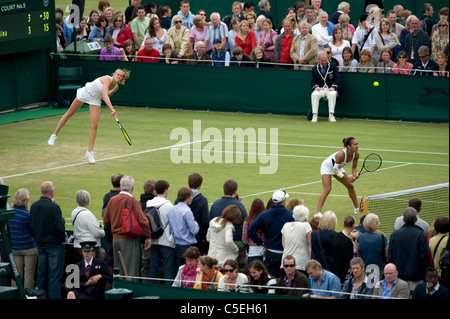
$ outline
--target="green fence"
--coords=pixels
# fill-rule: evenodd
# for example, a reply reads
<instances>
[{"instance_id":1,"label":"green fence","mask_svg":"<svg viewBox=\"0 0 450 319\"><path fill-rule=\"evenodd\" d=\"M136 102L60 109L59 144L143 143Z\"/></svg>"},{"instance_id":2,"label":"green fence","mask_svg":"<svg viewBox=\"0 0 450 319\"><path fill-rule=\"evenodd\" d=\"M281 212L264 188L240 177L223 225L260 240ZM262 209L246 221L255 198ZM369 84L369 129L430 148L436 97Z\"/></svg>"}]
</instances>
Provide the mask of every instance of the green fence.
<instances>
[{"instance_id":1,"label":"green fence","mask_svg":"<svg viewBox=\"0 0 450 319\"><path fill-rule=\"evenodd\" d=\"M57 83L57 67L81 65L83 69L83 81L90 81L101 75L112 74L116 68L126 68L131 70L131 76L125 85L111 98L114 104L142 107L173 108L218 111L304 115L311 109L311 72L278 69L230 68L183 65L171 65L147 63L115 62L79 60L52 60L53 77L52 84ZM449 122L449 78L381 74L343 73L341 79L342 88L337 102L336 113L337 117L363 118L397 120ZM320 107L321 114L326 114L328 105L324 104ZM56 85L53 86L54 97L57 96ZM381 83L378 87L373 86L374 81Z\"/></svg>"}]
</instances>

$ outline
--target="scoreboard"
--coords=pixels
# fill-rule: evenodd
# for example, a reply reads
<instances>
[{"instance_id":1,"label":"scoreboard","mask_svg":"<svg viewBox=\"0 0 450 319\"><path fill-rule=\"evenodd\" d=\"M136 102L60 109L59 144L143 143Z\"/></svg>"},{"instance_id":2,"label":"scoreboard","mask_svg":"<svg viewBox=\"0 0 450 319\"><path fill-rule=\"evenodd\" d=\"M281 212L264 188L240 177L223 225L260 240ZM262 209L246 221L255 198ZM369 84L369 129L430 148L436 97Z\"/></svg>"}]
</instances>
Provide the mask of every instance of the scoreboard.
<instances>
[{"instance_id":1,"label":"scoreboard","mask_svg":"<svg viewBox=\"0 0 450 319\"><path fill-rule=\"evenodd\" d=\"M54 0L0 0L0 55L35 50L45 48L53 48L56 44L55 18Z\"/></svg>"}]
</instances>

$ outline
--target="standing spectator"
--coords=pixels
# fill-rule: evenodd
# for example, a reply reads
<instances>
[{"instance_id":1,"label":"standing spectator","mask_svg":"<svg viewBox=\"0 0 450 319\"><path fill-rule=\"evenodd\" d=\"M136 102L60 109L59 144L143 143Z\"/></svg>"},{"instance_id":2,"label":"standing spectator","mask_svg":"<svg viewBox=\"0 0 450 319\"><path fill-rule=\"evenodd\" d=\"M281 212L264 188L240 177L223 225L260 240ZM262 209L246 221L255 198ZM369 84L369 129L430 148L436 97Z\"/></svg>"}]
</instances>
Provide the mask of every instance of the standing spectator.
<instances>
[{"instance_id":1,"label":"standing spectator","mask_svg":"<svg viewBox=\"0 0 450 319\"><path fill-rule=\"evenodd\" d=\"M114 41L112 37L108 35L109 36L105 36L104 41L103 39L104 48L101 49L100 54L99 60L102 61L123 61L123 56L119 48L113 45Z\"/></svg>"},{"instance_id":2,"label":"standing spectator","mask_svg":"<svg viewBox=\"0 0 450 319\"><path fill-rule=\"evenodd\" d=\"M293 256L296 262L296 269L303 273L305 275L307 275L305 268L306 264L310 259L311 255L311 234L312 228L308 222L309 216L309 209L303 205L298 205L294 207L293 212L294 222L289 222L285 223L281 231L282 235L283 253L283 259L287 256Z\"/></svg>"},{"instance_id":3,"label":"standing spectator","mask_svg":"<svg viewBox=\"0 0 450 319\"><path fill-rule=\"evenodd\" d=\"M128 24L132 22L132 17L133 11L141 5L142 0L132 0L132 4L125 9L125 23Z\"/></svg>"},{"instance_id":4,"label":"standing spectator","mask_svg":"<svg viewBox=\"0 0 450 319\"><path fill-rule=\"evenodd\" d=\"M434 12L433 6L429 3L424 3L422 6L422 15L420 19L423 30L427 33L429 37L431 36L433 27L436 23L437 22L432 19Z\"/></svg>"},{"instance_id":5,"label":"standing spectator","mask_svg":"<svg viewBox=\"0 0 450 319\"><path fill-rule=\"evenodd\" d=\"M292 25L289 19L284 19L282 23L283 29L284 27L284 32L277 37L275 41L274 56L276 63L281 63L284 65L276 65L279 67L288 69L292 69L293 61L290 55L293 39L293 34Z\"/></svg>"},{"instance_id":6,"label":"standing spectator","mask_svg":"<svg viewBox=\"0 0 450 319\"><path fill-rule=\"evenodd\" d=\"M223 184L223 188L224 196L213 203L210 210L210 219L221 216L225 208L230 205L236 205L241 212L242 218L240 222L234 224L235 231L234 229L233 239L239 249L239 255L237 259L238 264L241 271L245 272L247 267L247 254L246 249L242 241L242 234L243 224L245 219L248 215L247 211L245 207L241 202L236 199L238 186L237 181L230 179Z\"/></svg>"},{"instance_id":7,"label":"standing spectator","mask_svg":"<svg viewBox=\"0 0 450 319\"><path fill-rule=\"evenodd\" d=\"M349 41L350 45L352 42L353 34L354 34L356 30L354 26L350 23L350 18L348 14L343 14L339 17L338 24L337 23L336 26L340 26L342 31L342 38L345 40Z\"/></svg>"},{"instance_id":8,"label":"standing spectator","mask_svg":"<svg viewBox=\"0 0 450 319\"><path fill-rule=\"evenodd\" d=\"M319 23L319 20L316 14L313 6L309 5L305 7L305 17L304 22L307 22L311 27Z\"/></svg>"},{"instance_id":9,"label":"standing spectator","mask_svg":"<svg viewBox=\"0 0 450 319\"><path fill-rule=\"evenodd\" d=\"M159 15L158 13L161 22L161 26L165 29L168 30L171 26L171 14L172 16L171 8L168 6L160 6L159 11Z\"/></svg>"},{"instance_id":10,"label":"standing spectator","mask_svg":"<svg viewBox=\"0 0 450 319\"><path fill-rule=\"evenodd\" d=\"M193 22L194 16L190 11L190 4L188 0L184 0L180 2L180 9L177 14L182 20L182 25L190 30L193 26ZM175 26L174 21L172 18L172 25L170 26L174 27Z\"/></svg>"},{"instance_id":11,"label":"standing spectator","mask_svg":"<svg viewBox=\"0 0 450 319\"><path fill-rule=\"evenodd\" d=\"M239 20L237 21L241 21L244 20L244 16L242 12L242 6L240 2L238 1L236 1L232 3L232 15L231 15L224 17L223 22L227 25L228 29L232 29L232 26L231 21L235 18Z\"/></svg>"},{"instance_id":12,"label":"standing spectator","mask_svg":"<svg viewBox=\"0 0 450 319\"><path fill-rule=\"evenodd\" d=\"M113 21L113 26L110 27L110 33L114 41L114 44L120 48L124 48L125 41L134 39L133 38L132 33L130 28L125 24L123 19L124 19L123 15L119 14L115 14Z\"/></svg>"},{"instance_id":13,"label":"standing spectator","mask_svg":"<svg viewBox=\"0 0 450 319\"><path fill-rule=\"evenodd\" d=\"M119 194L112 197L109 201L104 214L103 220L106 225L110 225L113 239L114 268L119 268L120 275L124 275L124 270L120 261L118 252L121 252L127 272L129 276L139 276L139 262L140 248L138 239L121 233L122 219L122 209L128 208L135 216L142 228L145 238L144 249L147 250L151 247L151 236L148 218L143 214L140 202L131 195L134 189L134 179L130 176L123 176L120 180L120 186L121 190Z\"/></svg>"},{"instance_id":14,"label":"standing spectator","mask_svg":"<svg viewBox=\"0 0 450 319\"><path fill-rule=\"evenodd\" d=\"M177 196L177 204L168 210L168 219L171 231L176 245L175 250L176 262L176 266L179 267L185 263L185 259L183 255L190 245L194 245L198 242L195 237L199 230L199 224L195 221L194 216L189 206L192 202L193 198L193 193L191 189L184 187L179 189Z\"/></svg>"},{"instance_id":15,"label":"standing spectator","mask_svg":"<svg viewBox=\"0 0 450 319\"><path fill-rule=\"evenodd\" d=\"M226 24L224 22L220 21L220 14L216 12L213 12L210 16L211 22L208 26L206 31L205 40L204 40L208 48L208 43L210 43L214 44L214 43L218 38L221 42L221 49L225 51L226 47L228 32L228 28Z\"/></svg>"},{"instance_id":16,"label":"standing spectator","mask_svg":"<svg viewBox=\"0 0 450 319\"><path fill-rule=\"evenodd\" d=\"M262 32L258 35L257 40L257 47L261 47L260 48L265 50L266 54L270 59L274 59L274 54L275 42L277 37L277 33L272 29L273 27L271 20L266 18L262 22Z\"/></svg>"},{"instance_id":17,"label":"standing spectator","mask_svg":"<svg viewBox=\"0 0 450 319\"><path fill-rule=\"evenodd\" d=\"M350 262L355 255L354 252L354 243L350 237L351 233L354 229L355 225L355 218L352 216L345 216L343 223L343 230L335 235L333 239L334 265L334 272L340 279L342 284L344 283L347 275L348 275Z\"/></svg>"},{"instance_id":18,"label":"standing spectator","mask_svg":"<svg viewBox=\"0 0 450 319\"><path fill-rule=\"evenodd\" d=\"M331 49L332 58L336 59L337 62L340 63L342 59L342 53L344 48L349 47L350 49L350 42L347 40L343 39L343 35L341 27L338 26L333 29L332 36L332 40L329 45Z\"/></svg>"},{"instance_id":19,"label":"standing spectator","mask_svg":"<svg viewBox=\"0 0 450 319\"><path fill-rule=\"evenodd\" d=\"M326 211L320 219L319 222L318 229L311 233L312 259L318 260L324 269L334 272L334 249L333 242L336 235L337 218L334 212L330 211Z\"/></svg>"},{"instance_id":20,"label":"standing spectator","mask_svg":"<svg viewBox=\"0 0 450 319\"><path fill-rule=\"evenodd\" d=\"M275 203L269 209L263 212L253 221L248 230L248 237L260 246L264 245L265 251L265 260L264 262L270 274L276 278L279 277L283 252L282 235L281 231L285 223L294 221L293 213L285 208L286 198L290 196L284 190L276 190L272 196L272 201ZM265 237L264 242L257 234L259 230L263 230Z\"/></svg>"},{"instance_id":21,"label":"standing spectator","mask_svg":"<svg viewBox=\"0 0 450 319\"><path fill-rule=\"evenodd\" d=\"M410 21L411 33L407 34L405 38L405 42L403 48L407 53L410 59L410 62L414 64L419 61L419 51L418 53L419 48L423 46L430 47L430 39L427 33L420 29L421 26L420 21L417 17L413 17Z\"/></svg>"},{"instance_id":22,"label":"standing spectator","mask_svg":"<svg viewBox=\"0 0 450 319\"><path fill-rule=\"evenodd\" d=\"M373 292L373 287L368 287L367 283L368 279L365 270L365 265L363 260L359 257L354 257L356 258L351 259L349 263L351 272L351 276L348 276L345 281L342 290L343 294L341 294L340 299L371 299Z\"/></svg>"},{"instance_id":23,"label":"standing spectator","mask_svg":"<svg viewBox=\"0 0 450 319\"><path fill-rule=\"evenodd\" d=\"M188 176L188 187L192 190L193 194L193 200L189 206L194 216L195 221L199 224L199 230L195 237L197 241L196 245L200 251L201 255L207 254L209 246L209 244L206 240L206 236L209 225L210 218L209 217L209 210L208 199L199 191L203 183L203 177L198 173L194 173Z\"/></svg>"},{"instance_id":24,"label":"standing spectator","mask_svg":"<svg viewBox=\"0 0 450 319\"><path fill-rule=\"evenodd\" d=\"M238 33L235 38L235 41L236 47L241 47L243 50L243 54L249 56L253 50L256 46L256 37L254 31L250 29L250 25L249 25L248 21L244 20L240 23L240 28Z\"/></svg>"},{"instance_id":25,"label":"standing spectator","mask_svg":"<svg viewBox=\"0 0 450 319\"><path fill-rule=\"evenodd\" d=\"M445 247L447 246L449 229L449 217L438 217L434 222L434 228L437 234L433 236L433 237L429 239L429 248L432 255L433 263L438 272L439 277L441 277L441 270L439 266L440 255Z\"/></svg>"},{"instance_id":26,"label":"standing spectator","mask_svg":"<svg viewBox=\"0 0 450 319\"><path fill-rule=\"evenodd\" d=\"M105 37L110 35L110 29L107 24L108 22L106 17L104 16L100 16L89 34L88 39L90 41L97 41L103 43Z\"/></svg>"},{"instance_id":27,"label":"standing spectator","mask_svg":"<svg viewBox=\"0 0 450 319\"><path fill-rule=\"evenodd\" d=\"M425 281L417 285L412 295L411 299L437 300L444 300L448 301L449 297L449 290L444 286L439 284L439 278L437 269L432 267L427 267L425 274Z\"/></svg>"},{"instance_id":28,"label":"standing spectator","mask_svg":"<svg viewBox=\"0 0 450 319\"><path fill-rule=\"evenodd\" d=\"M375 265L381 270L383 269L383 265L385 265L387 260L388 245L386 236L378 231L379 223L379 219L377 215L370 212L363 221L363 225L366 232L360 234L357 240L358 244L358 256L362 258L367 266L371 265Z\"/></svg>"},{"instance_id":29,"label":"standing spectator","mask_svg":"<svg viewBox=\"0 0 450 319\"><path fill-rule=\"evenodd\" d=\"M381 56L381 52L384 50L388 50L393 51L395 56L397 48L401 48L400 43L395 33L392 32L390 21L386 17L380 20L378 28L378 32L374 36L377 49Z\"/></svg>"},{"instance_id":30,"label":"standing spectator","mask_svg":"<svg viewBox=\"0 0 450 319\"><path fill-rule=\"evenodd\" d=\"M310 34L310 25L305 22L300 22L299 27L300 34L293 39L293 41L290 54L291 58L294 62L294 69L306 69L311 70L313 65L317 63L318 45L317 38Z\"/></svg>"},{"instance_id":31,"label":"standing spectator","mask_svg":"<svg viewBox=\"0 0 450 319\"><path fill-rule=\"evenodd\" d=\"M435 61L430 59L430 50L428 46L422 46L418 49L418 53L419 61L415 62L413 66L413 70L412 74L414 75L427 76L431 76L435 75L433 71L439 71L439 67Z\"/></svg>"},{"instance_id":32,"label":"standing spectator","mask_svg":"<svg viewBox=\"0 0 450 319\"><path fill-rule=\"evenodd\" d=\"M415 226L417 215L417 210L409 206L404 213L404 219L405 225L391 234L388 252L388 262L393 263L398 266L399 277L408 282L409 288L410 290L414 290L415 286L422 281L425 270L430 264L429 257L429 249L425 233L419 228Z\"/></svg>"},{"instance_id":33,"label":"standing spectator","mask_svg":"<svg viewBox=\"0 0 450 319\"><path fill-rule=\"evenodd\" d=\"M374 42L374 29L367 20L368 16L367 14L361 14L359 21L360 25L356 29L353 35L351 43L352 43L352 51L356 59L359 60L360 53L364 50L368 50L370 54L371 48L375 45Z\"/></svg>"},{"instance_id":34,"label":"standing spectator","mask_svg":"<svg viewBox=\"0 0 450 319\"><path fill-rule=\"evenodd\" d=\"M290 255L283 256L282 262L283 272L281 277L277 281L276 286L281 287L286 287L289 289L283 289L279 288L275 291L277 295L287 295L302 296L307 288L308 286L308 279L303 273L296 269L296 261L294 257ZM292 288L301 288L299 289L290 289Z\"/></svg>"},{"instance_id":35,"label":"standing spectator","mask_svg":"<svg viewBox=\"0 0 450 319\"><path fill-rule=\"evenodd\" d=\"M389 262L384 268L383 272L384 276L383 280L377 282L374 287L374 290L372 299L388 299L393 298L408 299L410 298L410 291L408 283L398 277L398 271L396 265Z\"/></svg>"},{"instance_id":36,"label":"standing spectator","mask_svg":"<svg viewBox=\"0 0 450 319\"><path fill-rule=\"evenodd\" d=\"M322 51L325 45L329 45L331 43L332 39L332 33L335 27L336 26L332 23L328 21L328 15L326 12L322 12L319 16L319 23L313 26L312 29L312 35L313 35L317 38L318 42L318 52Z\"/></svg>"},{"instance_id":37,"label":"standing spectator","mask_svg":"<svg viewBox=\"0 0 450 319\"><path fill-rule=\"evenodd\" d=\"M416 209L418 215L416 220L415 225L419 227L423 230L425 234L428 234L429 230L429 224L419 217L422 207L422 200L418 197L413 197L409 199L407 207L412 207ZM394 231L400 229L405 223L403 213L401 216L397 217L394 226Z\"/></svg>"},{"instance_id":38,"label":"standing spectator","mask_svg":"<svg viewBox=\"0 0 450 319\"><path fill-rule=\"evenodd\" d=\"M196 47L198 42L201 41L203 42L205 38L207 29L207 23L203 18L201 15L196 15L193 20L194 25L191 29L190 32L190 40L189 44L190 48L190 52L194 52L196 51ZM211 51L212 49L212 44L210 41L209 46L206 51Z\"/></svg>"},{"instance_id":39,"label":"standing spectator","mask_svg":"<svg viewBox=\"0 0 450 319\"><path fill-rule=\"evenodd\" d=\"M63 244L65 241L65 234L64 221L60 207L53 199L55 192L52 181L46 181L41 184L41 195L40 199L31 205L29 222L31 235L34 237L38 248L38 260L36 286L46 292L48 299L61 299L61 282L63 270L65 254L65 248Z\"/></svg>"},{"instance_id":40,"label":"standing spectator","mask_svg":"<svg viewBox=\"0 0 450 319\"><path fill-rule=\"evenodd\" d=\"M233 240L234 224L240 224L242 220L242 213L236 205L231 205L224 208L222 215L211 220L209 226L206 238L210 244L208 254L207 255L218 260L217 266L221 268L228 259L237 260L239 251L238 247Z\"/></svg>"},{"instance_id":41,"label":"standing spectator","mask_svg":"<svg viewBox=\"0 0 450 319\"><path fill-rule=\"evenodd\" d=\"M186 27L182 25L183 21L179 15L175 15L172 19L172 23L176 26L170 28L167 33L166 42L172 46L172 50L175 55L179 58L181 58L190 54L189 52L190 30Z\"/></svg>"},{"instance_id":42,"label":"standing spectator","mask_svg":"<svg viewBox=\"0 0 450 319\"><path fill-rule=\"evenodd\" d=\"M275 28L276 30L272 16L269 14L271 7L270 2L267 0L260 0L258 4L259 10L260 10L257 15L258 17L262 14L265 18L270 19L271 22L274 30Z\"/></svg>"},{"instance_id":43,"label":"standing spectator","mask_svg":"<svg viewBox=\"0 0 450 319\"><path fill-rule=\"evenodd\" d=\"M233 18L230 23L230 26L227 38L227 47L226 45L227 51L231 53L230 54L231 58L235 57L233 51L236 46L235 39L238 34L240 30L240 20L237 18Z\"/></svg>"},{"instance_id":44,"label":"standing spectator","mask_svg":"<svg viewBox=\"0 0 450 319\"><path fill-rule=\"evenodd\" d=\"M347 2L340 2L337 8L337 12L335 12L331 15L329 21L336 25L339 23L339 19L341 15L346 14L348 15L350 11L350 4Z\"/></svg>"},{"instance_id":45,"label":"standing spectator","mask_svg":"<svg viewBox=\"0 0 450 319\"><path fill-rule=\"evenodd\" d=\"M144 7L139 5L136 9L137 17L132 20L131 23L131 30L136 49L138 49L139 50L142 45L143 41L144 41L145 33L149 25L150 20L151 19L146 16L146 12Z\"/></svg>"},{"instance_id":46,"label":"standing spectator","mask_svg":"<svg viewBox=\"0 0 450 319\"><path fill-rule=\"evenodd\" d=\"M449 42L449 22L446 20L440 20L437 25L438 26L437 30L433 33L432 32L431 41L431 48L432 52L431 57L432 60L436 60L439 53L444 53L444 49Z\"/></svg>"},{"instance_id":47,"label":"standing spectator","mask_svg":"<svg viewBox=\"0 0 450 319\"><path fill-rule=\"evenodd\" d=\"M400 41L401 32L405 27L399 23L397 23L397 14L394 10L390 10L386 15L391 27L391 32L396 35L397 39Z\"/></svg>"},{"instance_id":48,"label":"standing spectator","mask_svg":"<svg viewBox=\"0 0 450 319\"><path fill-rule=\"evenodd\" d=\"M248 264L257 259L263 261L263 255L261 254L261 250L263 247L256 244L248 236L248 229L252 223L265 209L264 203L261 199L257 198L253 200L253 201L247 217L244 221L243 228L243 232L242 239L244 244L249 246L248 251ZM264 234L261 230L257 231L257 235L264 243Z\"/></svg>"},{"instance_id":49,"label":"standing spectator","mask_svg":"<svg viewBox=\"0 0 450 319\"><path fill-rule=\"evenodd\" d=\"M72 211L71 218L71 222L73 226L74 245L74 249L77 254L77 262L83 259L83 256L80 243L85 242L95 242L95 250L97 258L105 259L103 247L101 249L101 238L105 236L105 231L101 229L101 225L93 213L88 208L91 198L89 193L85 190L79 190L76 194L76 203L79 205Z\"/></svg>"},{"instance_id":50,"label":"standing spectator","mask_svg":"<svg viewBox=\"0 0 450 319\"><path fill-rule=\"evenodd\" d=\"M163 52L162 48L166 41L167 33L167 31L161 26L160 21L158 17L153 17L150 21L144 37L144 42L147 37L151 37L153 41L153 48L157 50L158 50L159 54L163 56Z\"/></svg>"},{"instance_id":51,"label":"standing spectator","mask_svg":"<svg viewBox=\"0 0 450 319\"><path fill-rule=\"evenodd\" d=\"M157 278L159 273L159 266L162 261L165 280L165 285L172 285L171 279L174 279L176 274L175 248L176 246L169 223L168 216L168 212L173 206L171 202L167 199L170 185L166 180L158 180L155 184L156 197L146 203L147 208L154 207L158 210L161 222L161 226L164 230L163 234L158 238L152 240L152 246L150 252L150 263L149 278ZM155 282L153 280L149 282Z\"/></svg>"},{"instance_id":52,"label":"standing spectator","mask_svg":"<svg viewBox=\"0 0 450 319\"><path fill-rule=\"evenodd\" d=\"M137 62L158 63L159 61L160 56L159 51L153 48L153 41L151 37L145 39L144 44L144 48L140 49L137 53L136 56L136 60Z\"/></svg>"},{"instance_id":53,"label":"standing spectator","mask_svg":"<svg viewBox=\"0 0 450 319\"><path fill-rule=\"evenodd\" d=\"M13 201L13 207L15 211L15 215L13 219L8 220L9 234L11 242L11 246L15 261L20 274L24 281L23 285L25 289L35 289L35 274L38 257L38 249L35 241L30 231L29 221L30 219L30 212L28 208L30 197L29 191L25 188L21 188L15 193Z\"/></svg>"},{"instance_id":54,"label":"standing spectator","mask_svg":"<svg viewBox=\"0 0 450 319\"><path fill-rule=\"evenodd\" d=\"M151 200L156 196L155 185L156 181L152 180L148 180L144 183L143 188L144 194L143 192L140 196L140 201L143 212L145 210L147 201Z\"/></svg>"},{"instance_id":55,"label":"standing spectator","mask_svg":"<svg viewBox=\"0 0 450 319\"><path fill-rule=\"evenodd\" d=\"M309 275L310 289L309 293L304 294L303 296L306 297L324 299L339 299L340 294L341 290L341 286L339 278L331 272L327 270L322 268L321 264L317 260L311 259L306 266L306 270Z\"/></svg>"}]
</instances>

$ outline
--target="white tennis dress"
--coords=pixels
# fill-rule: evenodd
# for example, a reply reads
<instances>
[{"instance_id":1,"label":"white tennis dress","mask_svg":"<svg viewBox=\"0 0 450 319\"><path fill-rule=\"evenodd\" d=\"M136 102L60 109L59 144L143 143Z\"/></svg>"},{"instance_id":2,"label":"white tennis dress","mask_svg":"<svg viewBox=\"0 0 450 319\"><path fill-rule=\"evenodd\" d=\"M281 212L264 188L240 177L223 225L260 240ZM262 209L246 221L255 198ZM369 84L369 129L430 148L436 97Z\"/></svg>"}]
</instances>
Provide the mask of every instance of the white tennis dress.
<instances>
[{"instance_id":1,"label":"white tennis dress","mask_svg":"<svg viewBox=\"0 0 450 319\"><path fill-rule=\"evenodd\" d=\"M77 94L76 95L77 99L89 105L94 105L101 106L101 101L103 93L103 84L101 81L101 77L100 77L91 82L87 82L85 86L77 90ZM108 94L111 94L116 88L118 85L117 83L114 88L108 91ZM113 77L109 76L111 81Z\"/></svg>"},{"instance_id":2,"label":"white tennis dress","mask_svg":"<svg viewBox=\"0 0 450 319\"><path fill-rule=\"evenodd\" d=\"M335 175L333 171L333 168L335 164L336 160L336 156L337 152L331 155L323 161L320 169L321 175L327 174L331 175ZM348 162L347 161L347 149L343 149L345 156L345 157L343 162L339 164L339 168L340 172L344 173L346 171L342 168L352 162L353 162L356 153L353 154L353 158Z\"/></svg>"}]
</instances>

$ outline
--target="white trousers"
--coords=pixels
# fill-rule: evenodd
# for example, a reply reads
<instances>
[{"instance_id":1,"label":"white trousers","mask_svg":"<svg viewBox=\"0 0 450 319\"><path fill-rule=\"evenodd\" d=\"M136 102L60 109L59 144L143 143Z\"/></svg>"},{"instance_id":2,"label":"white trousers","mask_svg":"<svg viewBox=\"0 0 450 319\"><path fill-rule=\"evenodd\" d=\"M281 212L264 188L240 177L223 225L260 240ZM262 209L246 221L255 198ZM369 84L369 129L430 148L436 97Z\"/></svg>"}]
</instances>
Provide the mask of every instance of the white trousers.
<instances>
[{"instance_id":1,"label":"white trousers","mask_svg":"<svg viewBox=\"0 0 450 319\"><path fill-rule=\"evenodd\" d=\"M314 114L318 114L319 106L320 99L326 97L328 99L328 103L329 113L334 113L336 103L337 95L337 91L329 91L329 88L323 88L319 91L314 90L311 95L312 113Z\"/></svg>"}]
</instances>

